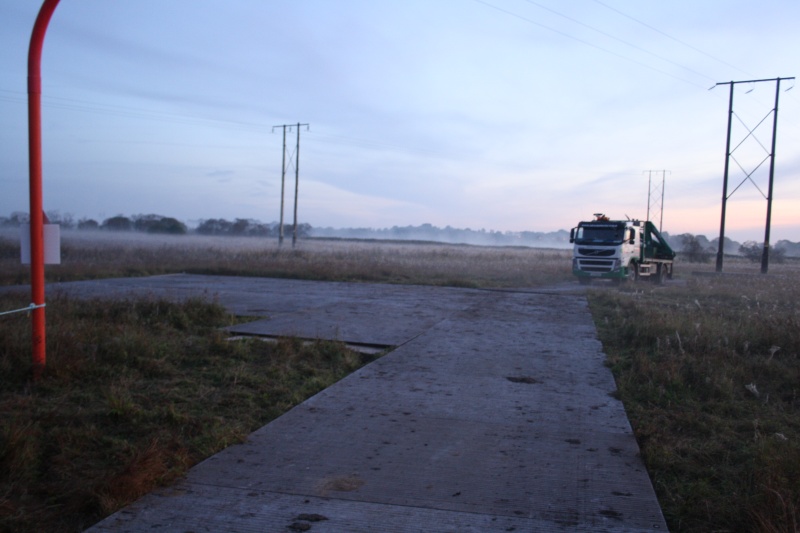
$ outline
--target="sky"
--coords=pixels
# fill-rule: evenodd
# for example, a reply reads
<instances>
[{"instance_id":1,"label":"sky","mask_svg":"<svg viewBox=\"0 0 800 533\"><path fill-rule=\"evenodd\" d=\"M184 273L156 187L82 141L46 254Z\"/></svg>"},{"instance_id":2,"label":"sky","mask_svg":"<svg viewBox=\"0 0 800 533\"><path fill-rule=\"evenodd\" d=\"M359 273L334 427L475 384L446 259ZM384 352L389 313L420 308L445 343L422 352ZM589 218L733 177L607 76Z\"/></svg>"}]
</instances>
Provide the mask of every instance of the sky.
<instances>
[{"instance_id":1,"label":"sky","mask_svg":"<svg viewBox=\"0 0 800 533\"><path fill-rule=\"evenodd\" d=\"M719 235L731 81L788 78L800 74L797 31L800 3L795 0L565 0L61 0L47 30L42 60L44 210L99 220L117 215L158 214L177 218L191 225L208 218L248 218L270 223L280 218L282 162L286 157L284 218L293 221L296 163L299 159L298 219L315 227L392 227L424 224L502 231L558 231L602 212L613 218L650 218L671 234ZM725 236L740 240L764 241L776 82L734 83L731 149ZM0 0L0 217L28 209L27 51L39 1ZM770 241L800 241L800 91L790 79L780 84ZM286 131L287 149L283 151L283 124L295 125Z\"/></svg>"}]
</instances>

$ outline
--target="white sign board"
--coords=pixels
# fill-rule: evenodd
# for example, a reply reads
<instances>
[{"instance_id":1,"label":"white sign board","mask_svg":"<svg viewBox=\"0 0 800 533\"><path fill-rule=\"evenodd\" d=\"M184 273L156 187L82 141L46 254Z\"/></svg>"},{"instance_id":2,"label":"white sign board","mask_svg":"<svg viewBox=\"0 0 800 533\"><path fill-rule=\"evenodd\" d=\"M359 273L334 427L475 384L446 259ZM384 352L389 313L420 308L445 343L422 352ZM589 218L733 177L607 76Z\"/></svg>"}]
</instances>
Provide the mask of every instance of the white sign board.
<instances>
[{"instance_id":1,"label":"white sign board","mask_svg":"<svg viewBox=\"0 0 800 533\"><path fill-rule=\"evenodd\" d=\"M60 225L56 224L44 224L44 260L45 264L61 264L60 247ZM22 264L30 264L31 260L31 250L30 227L29 223L20 225L21 260Z\"/></svg>"}]
</instances>

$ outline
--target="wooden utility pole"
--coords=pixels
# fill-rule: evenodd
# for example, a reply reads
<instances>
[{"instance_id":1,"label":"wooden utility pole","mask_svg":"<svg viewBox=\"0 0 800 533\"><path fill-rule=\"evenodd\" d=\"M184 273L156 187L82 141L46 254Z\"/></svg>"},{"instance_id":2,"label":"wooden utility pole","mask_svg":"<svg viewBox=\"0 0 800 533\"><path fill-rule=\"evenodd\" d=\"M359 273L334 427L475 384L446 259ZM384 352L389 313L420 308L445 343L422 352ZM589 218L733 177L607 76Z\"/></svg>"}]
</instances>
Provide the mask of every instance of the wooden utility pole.
<instances>
[{"instance_id":1,"label":"wooden utility pole","mask_svg":"<svg viewBox=\"0 0 800 533\"><path fill-rule=\"evenodd\" d=\"M285 184L286 162L286 131L287 125L277 126L283 129L282 169L281 180L281 197L280 208L279 231L279 246L283 245L284 235L284 198Z\"/></svg>"},{"instance_id":2,"label":"wooden utility pole","mask_svg":"<svg viewBox=\"0 0 800 533\"><path fill-rule=\"evenodd\" d=\"M297 127L297 135L296 146L294 154L295 178L294 213L294 223L292 245L295 248L297 239L297 227L299 176L299 156L300 134L301 126L306 126L308 131L309 124L295 123L297 124L286 124L273 126L273 133L276 128L282 128L283 132L282 166L281 183L281 196L280 211L279 234L279 245L283 245L284 235L284 210L285 180L287 165L286 150L287 152L286 139L287 128L290 133L293 127ZM292 160L291 154L288 162Z\"/></svg>"}]
</instances>

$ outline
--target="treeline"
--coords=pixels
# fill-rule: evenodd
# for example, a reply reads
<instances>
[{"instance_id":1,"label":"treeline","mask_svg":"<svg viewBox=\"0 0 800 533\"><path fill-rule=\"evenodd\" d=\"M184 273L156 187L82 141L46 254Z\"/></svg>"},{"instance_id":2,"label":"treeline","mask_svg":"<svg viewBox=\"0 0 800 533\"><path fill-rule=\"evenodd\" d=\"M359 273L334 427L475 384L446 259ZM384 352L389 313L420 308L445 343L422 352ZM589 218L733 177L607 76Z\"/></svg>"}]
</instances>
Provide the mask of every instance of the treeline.
<instances>
[{"instance_id":1,"label":"treeline","mask_svg":"<svg viewBox=\"0 0 800 533\"><path fill-rule=\"evenodd\" d=\"M480 245L507 246L531 246L565 248L569 246L569 233L564 230L553 232L543 232L523 231L519 232L486 230L461 229L448 226L440 228L427 223L416 226L397 226L382 229L368 228L315 228L306 223L299 223L297 231L298 237L383 240L423 241ZM53 211L47 213L48 221L65 229L123 231L169 234L182 234L193 233L202 235L227 236L279 237L280 230L278 222L264 223L257 220L239 218L232 220L217 218L200 220L195 228L188 228L184 223L173 218L154 214L126 216L119 215L100 221L87 218L76 220L72 216ZM0 217L0 226L17 226L28 221L28 213L16 212L8 217ZM284 224L284 236L291 236L295 230L293 224Z\"/></svg>"},{"instance_id":2,"label":"treeline","mask_svg":"<svg viewBox=\"0 0 800 533\"><path fill-rule=\"evenodd\" d=\"M52 211L46 213L47 223L60 225L62 229L88 231L140 232L145 233L182 235L190 233L205 235L278 237L280 232L279 223L263 223L257 220L236 218L232 222L222 218L201 220L196 228L190 228L184 223L174 218L155 214L141 214L130 216L118 215L99 221L88 218L75 219L72 215ZM14 212L8 217L0 216L0 227L18 227L29 222L29 214L22 212ZM297 233L299 237L309 237L312 227L308 224L298 224ZM294 228L293 224L284 224L284 236L293 235Z\"/></svg>"},{"instance_id":3,"label":"treeline","mask_svg":"<svg viewBox=\"0 0 800 533\"><path fill-rule=\"evenodd\" d=\"M709 262L718 252L719 238L709 241L702 235L683 234L676 237L667 239L675 251L679 252L682 257L691 262L698 262L702 263ZM723 249L725 254L730 255L738 254L753 262L761 262L763 252L763 242L747 241L741 244L726 237ZM796 243L786 240L780 240L770 248L769 258L772 263L783 263L787 257L800 257L800 243ZM676 246L679 242L680 246Z\"/></svg>"},{"instance_id":4,"label":"treeline","mask_svg":"<svg viewBox=\"0 0 800 533\"><path fill-rule=\"evenodd\" d=\"M426 223L416 226L394 226L390 228L379 229L371 228L313 228L311 235L315 237L355 239L394 240L408 240L480 245L505 246L530 246L564 248L569 246L569 232L564 230L552 232L517 231L501 231L481 229L475 230L469 228L463 229L447 226L442 228Z\"/></svg>"},{"instance_id":5,"label":"treeline","mask_svg":"<svg viewBox=\"0 0 800 533\"><path fill-rule=\"evenodd\" d=\"M552 232L479 230L454 228L448 225L442 228L427 223L416 226L394 226L390 228L316 228L306 223L300 223L297 232L298 238L310 238L421 241L494 246L521 246L563 248L570 247L568 230L561 230ZM190 233L214 236L227 236L278 237L280 231L278 222L265 223L252 219L237 218L233 220L219 218L203 219L193 228L174 218L154 214L126 216L118 215L99 221L87 218L75 220L73 216L54 211L47 213L48 221L67 229L85 230L132 231L148 233L180 235ZM708 240L704 235L681 234L673 236L666 232L662 232L669 245L686 260L697 262L707 262L716 256L719 239ZM726 254L741 255L754 261L760 261L763 244L755 241L737 242L726 237L724 249ZM800 243L780 239L770 249L770 259L778 263L787 257L800 257ZM0 216L0 227L16 227L29 221L28 213L16 212L7 217ZM292 224L284 224L284 237L292 236L294 228Z\"/></svg>"},{"instance_id":6,"label":"treeline","mask_svg":"<svg viewBox=\"0 0 800 533\"><path fill-rule=\"evenodd\" d=\"M119 215L105 219L101 222L88 218L82 218L76 221L72 215L52 211L46 213L46 223L61 225L61 229L124 231L135 231L149 233L176 234L185 234L189 231L186 225L174 218L154 214L127 216ZM7 227L16 227L29 222L29 213L16 212L7 217L0 217L0 226Z\"/></svg>"},{"instance_id":7,"label":"treeline","mask_svg":"<svg viewBox=\"0 0 800 533\"><path fill-rule=\"evenodd\" d=\"M210 219L202 220L194 231L198 234L205 235L238 236L278 237L280 232L280 228L278 223L261 223L260 221L249 219L240 219L238 218L233 221L229 221L225 219ZM297 233L298 237L309 237L312 229L309 224L302 223L298 224ZM291 236L294 231L294 224L284 224L284 236Z\"/></svg>"}]
</instances>

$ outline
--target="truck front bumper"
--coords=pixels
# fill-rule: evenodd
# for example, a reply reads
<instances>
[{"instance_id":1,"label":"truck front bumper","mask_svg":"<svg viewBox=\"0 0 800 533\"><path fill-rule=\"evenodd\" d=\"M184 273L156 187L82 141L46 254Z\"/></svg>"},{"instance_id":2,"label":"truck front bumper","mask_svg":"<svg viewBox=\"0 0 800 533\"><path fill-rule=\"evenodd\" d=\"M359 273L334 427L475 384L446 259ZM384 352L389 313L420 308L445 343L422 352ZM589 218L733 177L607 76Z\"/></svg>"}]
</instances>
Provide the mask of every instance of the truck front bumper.
<instances>
[{"instance_id":1,"label":"truck front bumper","mask_svg":"<svg viewBox=\"0 0 800 533\"><path fill-rule=\"evenodd\" d=\"M574 258L572 270L575 276L580 277L606 279L616 279L628 277L628 267L622 267L619 259Z\"/></svg>"}]
</instances>

